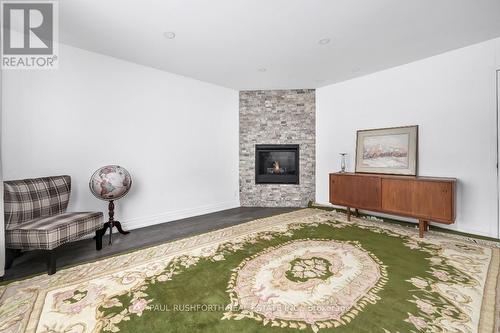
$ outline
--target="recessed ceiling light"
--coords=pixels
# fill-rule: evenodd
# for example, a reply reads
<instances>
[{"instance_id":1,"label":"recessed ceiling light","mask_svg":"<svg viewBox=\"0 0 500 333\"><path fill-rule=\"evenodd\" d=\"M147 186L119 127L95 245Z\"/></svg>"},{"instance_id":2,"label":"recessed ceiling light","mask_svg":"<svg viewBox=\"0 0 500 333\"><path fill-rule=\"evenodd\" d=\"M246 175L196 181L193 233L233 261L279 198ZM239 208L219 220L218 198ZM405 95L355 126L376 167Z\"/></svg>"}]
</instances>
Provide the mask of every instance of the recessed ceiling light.
<instances>
[{"instance_id":1,"label":"recessed ceiling light","mask_svg":"<svg viewBox=\"0 0 500 333\"><path fill-rule=\"evenodd\" d=\"M176 36L175 32L167 31L169 32L164 32L163 35L165 38L170 39L174 39Z\"/></svg>"},{"instance_id":2,"label":"recessed ceiling light","mask_svg":"<svg viewBox=\"0 0 500 333\"><path fill-rule=\"evenodd\" d=\"M268 70L265 68L259 68L258 71L261 72L265 72Z\"/></svg>"},{"instance_id":3,"label":"recessed ceiling light","mask_svg":"<svg viewBox=\"0 0 500 333\"><path fill-rule=\"evenodd\" d=\"M325 45L329 43L330 42L330 38L322 38L324 39L320 39L318 43L321 45Z\"/></svg>"}]
</instances>

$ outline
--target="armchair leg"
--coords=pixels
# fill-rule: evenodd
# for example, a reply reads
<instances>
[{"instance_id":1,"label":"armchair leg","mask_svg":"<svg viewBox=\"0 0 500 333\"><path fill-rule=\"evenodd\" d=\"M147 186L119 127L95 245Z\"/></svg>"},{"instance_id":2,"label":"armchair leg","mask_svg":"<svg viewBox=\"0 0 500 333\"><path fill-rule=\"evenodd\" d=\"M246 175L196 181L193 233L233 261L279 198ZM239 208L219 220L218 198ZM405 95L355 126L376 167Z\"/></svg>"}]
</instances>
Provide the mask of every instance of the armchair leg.
<instances>
[{"instance_id":1,"label":"armchair leg","mask_svg":"<svg viewBox=\"0 0 500 333\"><path fill-rule=\"evenodd\" d=\"M102 242L103 230L105 233L105 229L98 229L100 230L96 230L95 234L96 246L96 250L98 251L102 249Z\"/></svg>"},{"instance_id":2,"label":"armchair leg","mask_svg":"<svg viewBox=\"0 0 500 333\"><path fill-rule=\"evenodd\" d=\"M56 271L56 255L55 250L51 250L47 251L47 269L48 275L53 275Z\"/></svg>"},{"instance_id":3,"label":"armchair leg","mask_svg":"<svg viewBox=\"0 0 500 333\"><path fill-rule=\"evenodd\" d=\"M17 249L12 249L6 248L5 257L5 269L10 269L13 263L14 259L21 255L21 250Z\"/></svg>"}]
</instances>

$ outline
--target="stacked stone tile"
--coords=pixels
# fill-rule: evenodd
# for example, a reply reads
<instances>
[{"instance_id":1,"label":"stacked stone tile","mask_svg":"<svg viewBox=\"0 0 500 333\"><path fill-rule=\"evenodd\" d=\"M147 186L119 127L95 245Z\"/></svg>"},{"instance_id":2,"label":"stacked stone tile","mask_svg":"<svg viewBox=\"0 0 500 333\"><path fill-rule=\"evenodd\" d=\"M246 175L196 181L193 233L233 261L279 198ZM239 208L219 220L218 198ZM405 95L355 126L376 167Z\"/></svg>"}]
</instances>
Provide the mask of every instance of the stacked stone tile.
<instances>
[{"instance_id":1,"label":"stacked stone tile","mask_svg":"<svg viewBox=\"0 0 500 333\"><path fill-rule=\"evenodd\" d=\"M315 199L315 90L311 89L299 90L240 91L240 109L239 113L240 131L240 150L239 154L240 162L240 200L242 206L285 207L303 207ZM300 144L300 166L299 185L283 184L255 184L255 144Z\"/></svg>"}]
</instances>

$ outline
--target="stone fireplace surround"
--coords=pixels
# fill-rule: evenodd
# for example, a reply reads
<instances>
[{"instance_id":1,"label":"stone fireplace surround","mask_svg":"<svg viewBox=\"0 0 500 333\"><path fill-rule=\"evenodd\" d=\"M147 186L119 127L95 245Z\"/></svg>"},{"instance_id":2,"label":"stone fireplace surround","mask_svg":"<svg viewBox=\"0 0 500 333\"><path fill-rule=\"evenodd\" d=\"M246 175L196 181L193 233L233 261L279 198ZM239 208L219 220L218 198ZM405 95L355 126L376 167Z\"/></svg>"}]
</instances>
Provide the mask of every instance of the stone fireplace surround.
<instances>
[{"instance_id":1,"label":"stone fireplace surround","mask_svg":"<svg viewBox=\"0 0 500 333\"><path fill-rule=\"evenodd\" d=\"M281 207L305 207L309 202L315 200L315 89L300 89L294 90L241 91L239 95L239 117L240 135L239 154L240 188L240 200L242 206ZM255 148L256 144L296 144L300 145L299 176L299 184L255 184Z\"/></svg>"}]
</instances>

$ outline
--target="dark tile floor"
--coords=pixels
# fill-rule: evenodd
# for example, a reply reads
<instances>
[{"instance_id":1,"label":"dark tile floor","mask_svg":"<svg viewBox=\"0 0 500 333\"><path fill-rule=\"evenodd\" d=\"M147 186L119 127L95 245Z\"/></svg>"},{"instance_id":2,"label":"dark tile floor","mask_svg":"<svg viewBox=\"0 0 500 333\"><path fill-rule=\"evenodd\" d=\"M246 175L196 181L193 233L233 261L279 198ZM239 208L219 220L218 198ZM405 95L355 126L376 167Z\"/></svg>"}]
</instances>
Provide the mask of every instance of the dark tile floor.
<instances>
[{"instance_id":1,"label":"dark tile floor","mask_svg":"<svg viewBox=\"0 0 500 333\"><path fill-rule=\"evenodd\" d=\"M249 207L242 207L184 219L133 230L129 235L113 234L113 244L108 246L108 234L103 239L103 248L100 252L95 250L95 241L91 239L85 239L62 246L57 249L57 268L87 262L117 254L199 234L218 229L247 222L256 219L293 211L298 208L271 208ZM46 272L46 258L41 251L31 251L25 253L14 261L13 265L5 274L1 281L14 280L37 274Z\"/></svg>"}]
</instances>

